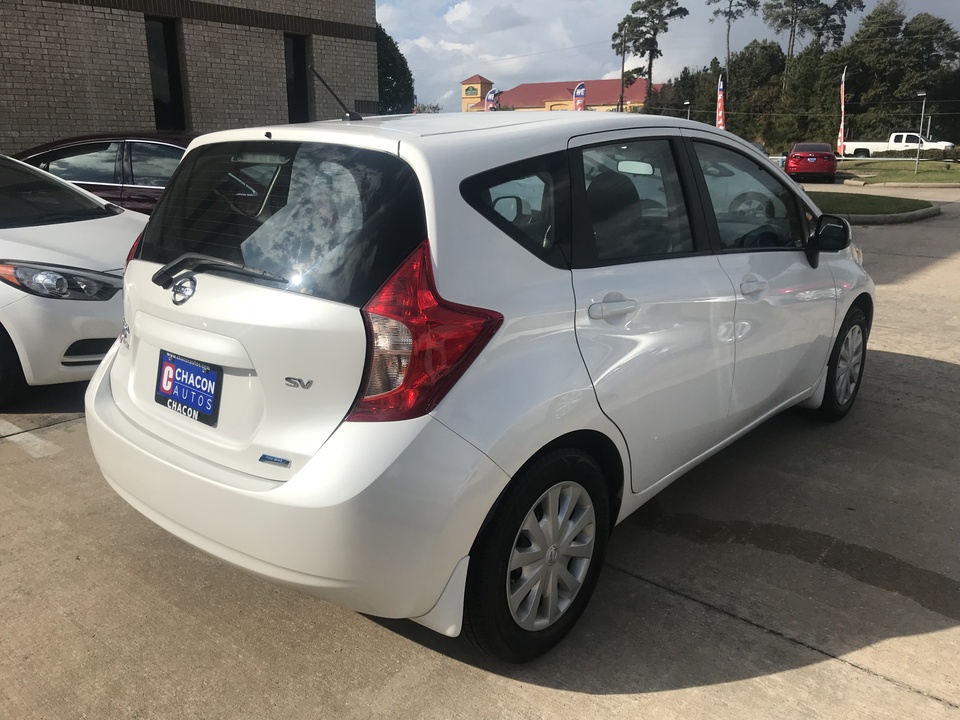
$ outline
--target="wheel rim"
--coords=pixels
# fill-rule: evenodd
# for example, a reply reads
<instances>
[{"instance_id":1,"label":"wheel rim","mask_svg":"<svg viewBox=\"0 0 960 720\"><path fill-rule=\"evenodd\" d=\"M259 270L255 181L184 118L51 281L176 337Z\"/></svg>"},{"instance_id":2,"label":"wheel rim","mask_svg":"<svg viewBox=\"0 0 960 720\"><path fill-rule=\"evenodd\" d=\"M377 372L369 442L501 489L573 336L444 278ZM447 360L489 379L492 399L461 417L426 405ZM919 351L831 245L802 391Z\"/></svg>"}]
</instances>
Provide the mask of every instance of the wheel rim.
<instances>
[{"instance_id":1,"label":"wheel rim","mask_svg":"<svg viewBox=\"0 0 960 720\"><path fill-rule=\"evenodd\" d=\"M840 405L845 405L850 401L854 394L858 385L863 358L863 333L861 327L855 324L851 326L843 340L838 358L835 385L837 401Z\"/></svg>"},{"instance_id":2,"label":"wheel rim","mask_svg":"<svg viewBox=\"0 0 960 720\"><path fill-rule=\"evenodd\" d=\"M507 600L512 617L521 628L531 631L541 630L551 626L567 611L583 585L595 550L596 517L591 498L585 489L576 482L566 481L557 484L546 491L527 513L512 547L506 581Z\"/></svg>"}]
</instances>

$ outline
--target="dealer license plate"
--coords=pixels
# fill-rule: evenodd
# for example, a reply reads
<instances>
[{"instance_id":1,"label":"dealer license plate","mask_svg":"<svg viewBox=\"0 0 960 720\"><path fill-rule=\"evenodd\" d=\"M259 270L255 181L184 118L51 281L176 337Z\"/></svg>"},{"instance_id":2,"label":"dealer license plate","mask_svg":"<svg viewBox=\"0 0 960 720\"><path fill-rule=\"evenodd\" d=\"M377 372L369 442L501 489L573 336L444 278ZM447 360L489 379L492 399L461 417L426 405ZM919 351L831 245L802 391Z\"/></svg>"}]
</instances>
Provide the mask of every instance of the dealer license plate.
<instances>
[{"instance_id":1,"label":"dealer license plate","mask_svg":"<svg viewBox=\"0 0 960 720\"><path fill-rule=\"evenodd\" d=\"M218 419L223 373L222 367L203 363L162 350L160 351L155 398L156 402L186 417L210 426L216 425Z\"/></svg>"},{"instance_id":2,"label":"dealer license plate","mask_svg":"<svg viewBox=\"0 0 960 720\"><path fill-rule=\"evenodd\" d=\"M809 162L814 163L818 161L818 158L814 157L808 157L807 160Z\"/></svg>"}]
</instances>

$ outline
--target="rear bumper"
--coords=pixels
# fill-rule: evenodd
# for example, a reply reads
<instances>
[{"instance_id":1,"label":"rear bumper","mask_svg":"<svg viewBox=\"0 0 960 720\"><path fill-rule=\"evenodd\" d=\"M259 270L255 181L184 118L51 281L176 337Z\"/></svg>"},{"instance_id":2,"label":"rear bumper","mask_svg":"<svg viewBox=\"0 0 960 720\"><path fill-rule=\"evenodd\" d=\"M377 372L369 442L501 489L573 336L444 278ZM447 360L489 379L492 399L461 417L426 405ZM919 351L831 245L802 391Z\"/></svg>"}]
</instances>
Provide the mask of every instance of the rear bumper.
<instances>
[{"instance_id":1,"label":"rear bumper","mask_svg":"<svg viewBox=\"0 0 960 720\"><path fill-rule=\"evenodd\" d=\"M509 478L485 455L430 416L400 423L343 423L312 460L283 483L235 472L188 453L135 425L117 407L110 392L109 368L115 355L111 351L91 383L86 396L87 425L93 452L109 484L132 506L160 526L203 551L250 572L329 599L352 610L384 617L419 617L433 609L459 562L467 555L485 516Z\"/></svg>"},{"instance_id":2,"label":"rear bumper","mask_svg":"<svg viewBox=\"0 0 960 720\"><path fill-rule=\"evenodd\" d=\"M102 354L87 356L65 356L69 347L80 340L115 339L121 332L122 300L120 292L108 301L83 301L48 299L21 293L23 297L0 308L0 322L9 334L17 351L27 383L32 386L89 380L102 358Z\"/></svg>"}]
</instances>

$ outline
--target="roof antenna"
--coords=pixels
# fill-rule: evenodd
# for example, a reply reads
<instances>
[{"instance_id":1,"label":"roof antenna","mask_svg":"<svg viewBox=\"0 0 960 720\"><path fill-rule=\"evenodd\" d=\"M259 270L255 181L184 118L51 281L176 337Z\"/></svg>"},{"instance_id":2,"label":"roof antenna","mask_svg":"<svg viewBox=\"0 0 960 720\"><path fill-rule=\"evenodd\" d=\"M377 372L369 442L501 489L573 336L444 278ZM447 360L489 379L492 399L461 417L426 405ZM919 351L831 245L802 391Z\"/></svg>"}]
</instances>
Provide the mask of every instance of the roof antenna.
<instances>
[{"instance_id":1,"label":"roof antenna","mask_svg":"<svg viewBox=\"0 0 960 720\"><path fill-rule=\"evenodd\" d=\"M343 121L347 121L362 120L363 118L358 112L351 111L312 65L308 66L308 67L331 95L343 111L345 116L341 117Z\"/></svg>"}]
</instances>

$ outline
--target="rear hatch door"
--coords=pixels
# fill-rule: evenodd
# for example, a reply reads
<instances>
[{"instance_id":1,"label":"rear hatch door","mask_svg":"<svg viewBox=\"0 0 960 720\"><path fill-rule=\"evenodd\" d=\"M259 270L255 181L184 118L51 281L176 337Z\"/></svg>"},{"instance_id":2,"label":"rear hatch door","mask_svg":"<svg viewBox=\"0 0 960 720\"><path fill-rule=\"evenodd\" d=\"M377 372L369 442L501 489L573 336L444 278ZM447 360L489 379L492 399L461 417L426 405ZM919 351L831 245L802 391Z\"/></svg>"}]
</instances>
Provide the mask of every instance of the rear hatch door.
<instances>
[{"instance_id":1,"label":"rear hatch door","mask_svg":"<svg viewBox=\"0 0 960 720\"><path fill-rule=\"evenodd\" d=\"M183 450L232 469L260 477L285 480L320 448L352 408L363 380L368 340L360 308L426 236L421 192L414 172L394 154L334 144L254 141L205 144L188 153L152 217L125 275L125 315L129 330L110 375L117 407L141 427Z\"/></svg>"}]
</instances>

